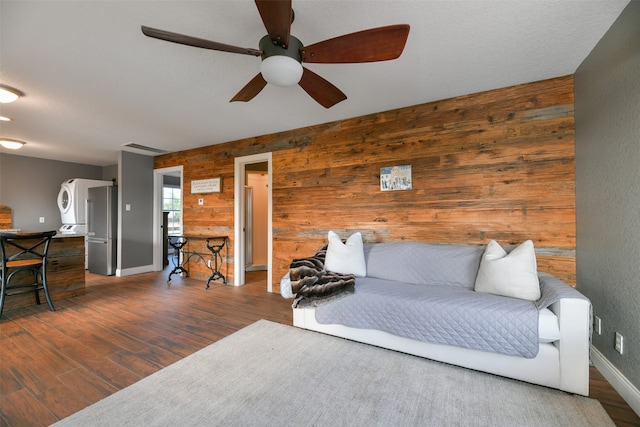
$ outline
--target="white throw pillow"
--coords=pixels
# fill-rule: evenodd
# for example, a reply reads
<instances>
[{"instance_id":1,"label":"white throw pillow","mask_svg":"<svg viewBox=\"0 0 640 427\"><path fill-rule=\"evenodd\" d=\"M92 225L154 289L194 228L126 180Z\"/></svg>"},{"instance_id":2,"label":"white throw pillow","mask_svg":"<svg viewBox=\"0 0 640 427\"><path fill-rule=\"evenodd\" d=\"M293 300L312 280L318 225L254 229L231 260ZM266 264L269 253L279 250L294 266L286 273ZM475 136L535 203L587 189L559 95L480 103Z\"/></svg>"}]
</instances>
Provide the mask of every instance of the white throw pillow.
<instances>
[{"instance_id":1,"label":"white throw pillow","mask_svg":"<svg viewBox=\"0 0 640 427\"><path fill-rule=\"evenodd\" d=\"M280 282L280 292L282 297L288 299L292 298L295 296L292 291L292 289L290 277L290 273L288 271L282 278Z\"/></svg>"},{"instance_id":2,"label":"white throw pillow","mask_svg":"<svg viewBox=\"0 0 640 427\"><path fill-rule=\"evenodd\" d=\"M537 267L534 246L532 240L527 240L508 254L496 241L492 240L487 246L482 257L475 284L475 291L535 301L540 298L540 287L537 272Z\"/></svg>"},{"instance_id":3,"label":"white throw pillow","mask_svg":"<svg viewBox=\"0 0 640 427\"><path fill-rule=\"evenodd\" d=\"M357 277L366 277L366 266L363 246L362 237L360 232L355 233L349 237L344 244L338 235L334 231L329 231L328 236L328 246L325 261L325 270L342 274L352 274Z\"/></svg>"}]
</instances>

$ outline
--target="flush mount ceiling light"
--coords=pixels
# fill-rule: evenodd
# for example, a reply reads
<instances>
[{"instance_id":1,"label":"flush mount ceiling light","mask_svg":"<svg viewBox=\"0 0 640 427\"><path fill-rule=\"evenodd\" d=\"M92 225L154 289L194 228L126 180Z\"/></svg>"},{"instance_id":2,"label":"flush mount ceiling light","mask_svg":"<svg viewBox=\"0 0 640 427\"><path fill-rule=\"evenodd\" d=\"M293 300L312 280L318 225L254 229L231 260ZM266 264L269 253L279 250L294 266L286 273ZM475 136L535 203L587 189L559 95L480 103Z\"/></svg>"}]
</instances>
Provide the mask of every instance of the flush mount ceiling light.
<instances>
[{"instance_id":1,"label":"flush mount ceiling light","mask_svg":"<svg viewBox=\"0 0 640 427\"><path fill-rule=\"evenodd\" d=\"M281 55L277 55L266 58L262 61L260 67L261 74L267 82L277 86L286 87L298 84L303 74L303 69L301 63L290 57Z\"/></svg>"},{"instance_id":2,"label":"flush mount ceiling light","mask_svg":"<svg viewBox=\"0 0 640 427\"><path fill-rule=\"evenodd\" d=\"M9 117L4 116L0 116L0 121L4 121L9 122L7 121L11 121L13 120Z\"/></svg>"},{"instance_id":3,"label":"flush mount ceiling light","mask_svg":"<svg viewBox=\"0 0 640 427\"><path fill-rule=\"evenodd\" d=\"M11 149L18 149L27 144L26 143L26 142L18 140L2 138L1 140L0 138L0 145L1 145L6 148Z\"/></svg>"},{"instance_id":4,"label":"flush mount ceiling light","mask_svg":"<svg viewBox=\"0 0 640 427\"><path fill-rule=\"evenodd\" d=\"M286 87L296 85L300 82L303 72L302 62L300 50L304 45L296 38L289 35L289 46L286 48L274 43L268 35L261 39L259 45L262 52L262 61L260 65L260 71L265 81L276 86Z\"/></svg>"},{"instance_id":5,"label":"flush mount ceiling light","mask_svg":"<svg viewBox=\"0 0 640 427\"><path fill-rule=\"evenodd\" d=\"M10 103L15 101L22 96L21 92L13 88L4 85L0 85L0 103Z\"/></svg>"}]
</instances>

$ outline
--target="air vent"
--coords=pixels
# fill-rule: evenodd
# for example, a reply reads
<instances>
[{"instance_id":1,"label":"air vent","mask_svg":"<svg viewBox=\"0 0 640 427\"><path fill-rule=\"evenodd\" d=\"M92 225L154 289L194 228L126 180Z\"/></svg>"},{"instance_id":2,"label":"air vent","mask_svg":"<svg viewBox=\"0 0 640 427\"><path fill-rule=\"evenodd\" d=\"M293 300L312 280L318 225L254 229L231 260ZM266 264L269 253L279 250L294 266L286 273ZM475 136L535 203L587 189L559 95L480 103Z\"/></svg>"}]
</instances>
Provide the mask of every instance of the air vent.
<instances>
[{"instance_id":1,"label":"air vent","mask_svg":"<svg viewBox=\"0 0 640 427\"><path fill-rule=\"evenodd\" d=\"M161 154L168 153L169 151L152 147L145 146L137 143L129 142L131 143L123 144L123 146L131 148L156 154Z\"/></svg>"}]
</instances>

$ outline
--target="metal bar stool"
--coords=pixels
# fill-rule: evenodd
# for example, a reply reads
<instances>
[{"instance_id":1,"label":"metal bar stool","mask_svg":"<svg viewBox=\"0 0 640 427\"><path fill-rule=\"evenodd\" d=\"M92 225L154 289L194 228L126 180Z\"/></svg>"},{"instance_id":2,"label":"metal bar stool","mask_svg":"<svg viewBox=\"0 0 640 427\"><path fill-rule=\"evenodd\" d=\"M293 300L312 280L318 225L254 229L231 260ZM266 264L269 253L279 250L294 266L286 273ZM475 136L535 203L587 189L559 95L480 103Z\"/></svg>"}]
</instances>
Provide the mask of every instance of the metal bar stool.
<instances>
[{"instance_id":1,"label":"metal bar stool","mask_svg":"<svg viewBox=\"0 0 640 427\"><path fill-rule=\"evenodd\" d=\"M1 317L4 304L5 296L34 292L37 304L41 304L39 291L43 290L48 304L51 311L55 311L48 289L46 267L49 247L52 237L56 234L56 230L44 232L20 232L14 233L0 232L0 241L1 282L0 305L0 315ZM33 282L29 283L20 272L27 272L32 274ZM10 281L14 278L24 277L16 285L10 285Z\"/></svg>"}]
</instances>

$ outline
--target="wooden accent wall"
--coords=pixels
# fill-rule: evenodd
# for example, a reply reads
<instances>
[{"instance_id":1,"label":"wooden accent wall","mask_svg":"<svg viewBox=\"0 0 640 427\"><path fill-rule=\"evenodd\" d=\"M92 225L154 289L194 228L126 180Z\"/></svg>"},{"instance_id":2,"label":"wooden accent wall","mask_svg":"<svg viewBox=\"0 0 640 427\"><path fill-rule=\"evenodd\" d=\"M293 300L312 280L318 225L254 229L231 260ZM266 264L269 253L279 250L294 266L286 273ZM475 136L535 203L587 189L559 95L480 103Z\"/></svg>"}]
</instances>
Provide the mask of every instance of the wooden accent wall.
<instances>
[{"instance_id":1,"label":"wooden accent wall","mask_svg":"<svg viewBox=\"0 0 640 427\"><path fill-rule=\"evenodd\" d=\"M186 234L227 234L230 238L227 262L233 263L233 207L234 157L272 151L273 171L273 273L274 291L292 259L311 255L325 243L328 230L335 230L344 238L356 231L361 231L366 242L413 241L484 244L493 238L504 245L516 245L527 239L534 240L540 270L548 271L575 285L575 175L573 76L565 76L320 125L159 156L155 158L155 168L184 165L184 225ZM382 193L379 189L380 167L412 165L413 190ZM190 180L223 176L223 192L203 195L190 194ZM198 197L205 197L205 206L197 206Z\"/></svg>"},{"instance_id":2,"label":"wooden accent wall","mask_svg":"<svg viewBox=\"0 0 640 427\"><path fill-rule=\"evenodd\" d=\"M11 209L8 207L4 206L0 206L0 230L3 229L11 229L12 227L12 216Z\"/></svg>"}]
</instances>

